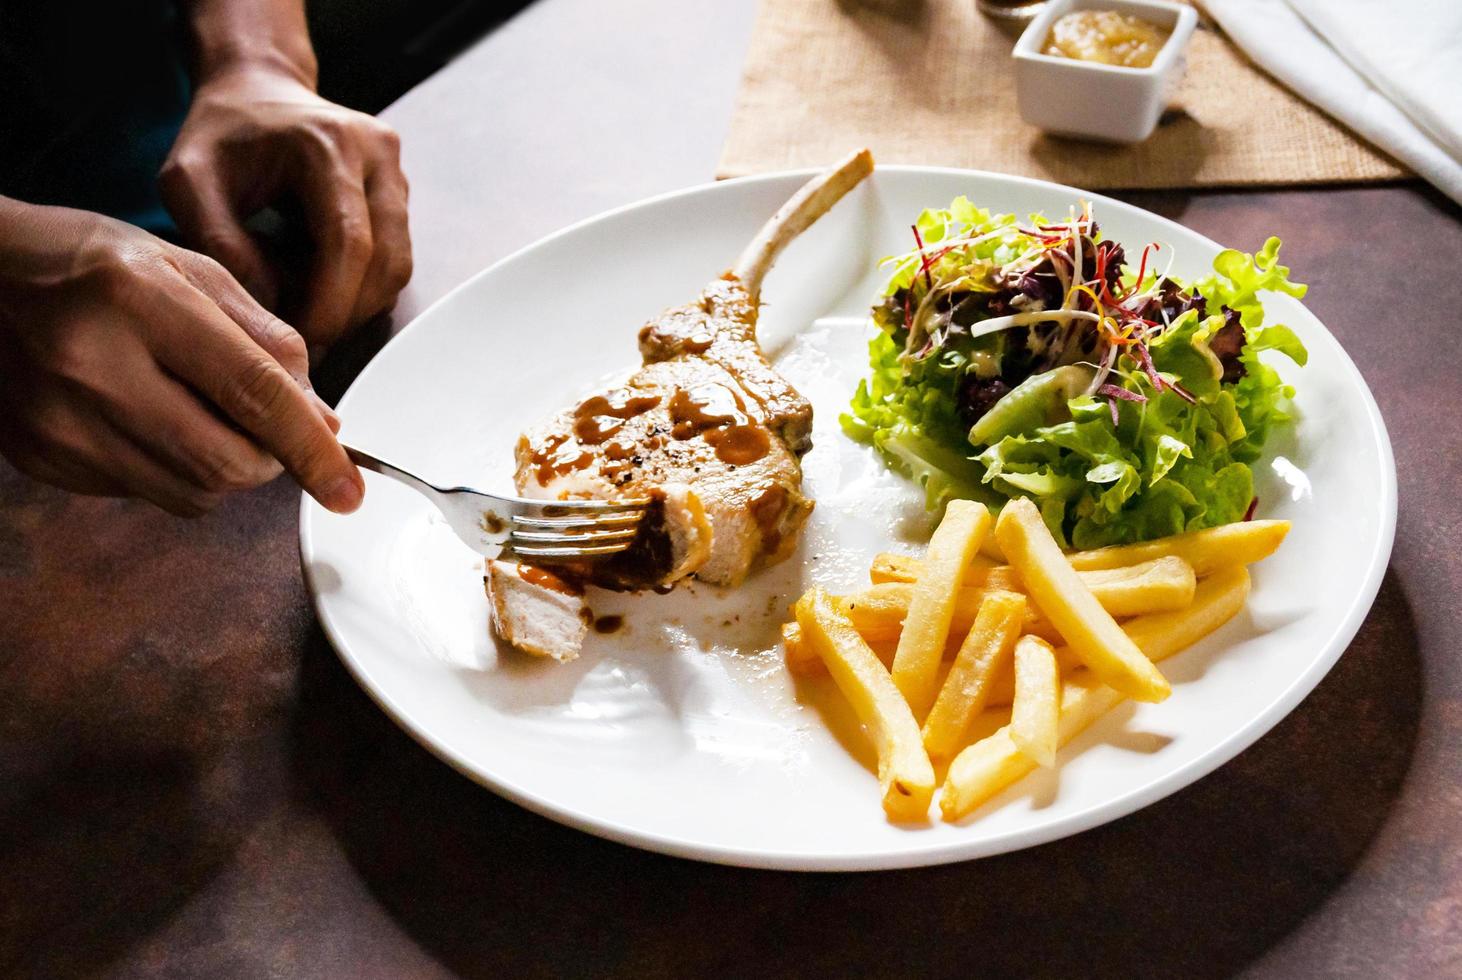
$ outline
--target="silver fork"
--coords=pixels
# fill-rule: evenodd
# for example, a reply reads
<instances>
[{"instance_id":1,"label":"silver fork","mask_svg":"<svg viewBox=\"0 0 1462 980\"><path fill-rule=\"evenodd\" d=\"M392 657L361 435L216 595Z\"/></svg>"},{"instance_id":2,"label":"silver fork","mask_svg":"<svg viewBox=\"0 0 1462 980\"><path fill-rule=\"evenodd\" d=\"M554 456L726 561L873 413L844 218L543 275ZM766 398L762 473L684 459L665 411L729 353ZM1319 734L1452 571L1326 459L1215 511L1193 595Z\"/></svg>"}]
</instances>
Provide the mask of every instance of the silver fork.
<instances>
[{"instance_id":1,"label":"silver fork","mask_svg":"<svg viewBox=\"0 0 1462 980\"><path fill-rule=\"evenodd\" d=\"M548 501L490 494L467 487L441 488L373 455L342 443L350 459L362 468L387 476L417 491L435 504L459 539L489 559L528 559L535 563L595 560L624 551L633 539L650 501L646 498L606 501L594 500Z\"/></svg>"}]
</instances>

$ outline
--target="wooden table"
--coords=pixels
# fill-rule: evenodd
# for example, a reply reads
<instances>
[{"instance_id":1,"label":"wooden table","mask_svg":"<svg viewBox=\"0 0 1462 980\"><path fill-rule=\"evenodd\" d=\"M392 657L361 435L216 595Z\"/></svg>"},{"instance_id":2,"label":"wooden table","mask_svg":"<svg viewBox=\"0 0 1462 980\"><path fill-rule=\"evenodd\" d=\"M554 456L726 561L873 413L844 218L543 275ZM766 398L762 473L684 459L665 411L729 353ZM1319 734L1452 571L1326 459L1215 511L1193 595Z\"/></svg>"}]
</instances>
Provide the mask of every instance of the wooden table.
<instances>
[{"instance_id":1,"label":"wooden table","mask_svg":"<svg viewBox=\"0 0 1462 980\"><path fill-rule=\"evenodd\" d=\"M1285 722L1216 774L1142 812L1076 838L981 862L894 874L808 875L743 871L649 855L563 828L503 802L438 762L390 722L350 680L319 632L297 567L297 490L281 480L197 522L178 521L132 503L72 498L0 472L0 976L350 977L767 976L1127 976L1418 977L1462 974L1462 559L1456 499L1462 476L1456 269L1462 238L1457 209L1424 187L1358 189L1125 195L1221 241L1254 246L1270 231L1283 235L1287 258L1312 285L1309 303L1360 364L1391 429L1401 483L1401 512L1392 567L1360 635L1328 678ZM751 4L717 0L618 0L543 0L385 113L406 143L419 271L397 323L491 260L575 218L709 177L724 133L750 26ZM321 384L337 394L386 336L379 326L337 351L321 369Z\"/></svg>"}]
</instances>

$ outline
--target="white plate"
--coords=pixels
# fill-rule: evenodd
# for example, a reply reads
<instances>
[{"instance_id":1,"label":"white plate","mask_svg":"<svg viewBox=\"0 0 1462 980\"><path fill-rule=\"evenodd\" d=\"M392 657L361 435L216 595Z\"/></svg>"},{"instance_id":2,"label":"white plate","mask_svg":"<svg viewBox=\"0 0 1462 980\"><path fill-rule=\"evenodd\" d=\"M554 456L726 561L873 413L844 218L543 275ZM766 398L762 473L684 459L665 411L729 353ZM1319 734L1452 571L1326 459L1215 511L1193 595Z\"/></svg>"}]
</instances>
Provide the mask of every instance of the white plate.
<instances>
[{"instance_id":1,"label":"white plate","mask_svg":"<svg viewBox=\"0 0 1462 980\"><path fill-rule=\"evenodd\" d=\"M426 503L394 483L371 477L363 509L342 519L305 500L301 520L302 557L322 622L348 668L394 719L443 759L507 798L573 827L656 851L730 864L793 869L854 870L924 865L980 857L1038 844L1108 822L1180 789L1234 756L1280 720L1318 683L1350 641L1375 597L1392 545L1396 510L1394 459L1376 404L1351 361L1321 323L1288 297L1269 297L1270 318L1291 324L1310 350L1309 367L1281 366L1299 391L1297 429L1279 435L1255 473L1262 516L1290 518L1295 526L1281 552L1256 568L1250 607L1213 637L1162 665L1175 690L1164 704L1121 707L1062 752L1059 771L1026 778L960 824L892 825L884 819L868 749L828 681L794 685L782 667L776 631L790 600L813 583L844 590L862 582L875 551L916 547L928 530L917 493L838 431L837 419L866 365L867 305L881 283L875 260L907 248L911 218L960 194L999 211L1063 213L1080 195L1093 199L1105 233L1134 247L1155 239L1172 246L1179 275L1202 275L1219 246L1185 228L1122 203L1033 180L954 170L886 166L789 249L763 289L762 342L816 407L815 447L805 460L806 486L819 503L796 556L726 595L701 585L666 596L591 595L596 613L625 615L625 630L591 638L578 662L560 666L497 650L490 640L478 558L458 543ZM664 307L692 299L807 175L778 174L695 188L620 209L557 233L486 270L422 314L366 368L339 405L348 439L439 481L508 489L513 442L523 425L560 408L604 378L635 368L637 327ZM1251 249L1272 229L1255 228Z\"/></svg>"}]
</instances>

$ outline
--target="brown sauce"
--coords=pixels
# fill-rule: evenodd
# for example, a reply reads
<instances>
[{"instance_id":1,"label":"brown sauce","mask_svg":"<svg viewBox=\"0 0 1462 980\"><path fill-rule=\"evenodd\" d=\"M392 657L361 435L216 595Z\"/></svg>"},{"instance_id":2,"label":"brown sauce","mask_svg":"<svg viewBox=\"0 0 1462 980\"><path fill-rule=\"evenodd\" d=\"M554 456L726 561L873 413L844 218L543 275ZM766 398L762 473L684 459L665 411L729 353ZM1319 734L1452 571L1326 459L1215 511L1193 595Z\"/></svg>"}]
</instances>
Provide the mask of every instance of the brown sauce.
<instances>
[{"instance_id":1,"label":"brown sauce","mask_svg":"<svg viewBox=\"0 0 1462 980\"><path fill-rule=\"evenodd\" d=\"M576 417L599 415L627 419L643 413L657 406L661 400L660 395L646 394L638 394L629 389L616 389L604 395L596 395L587 399L576 408L574 413Z\"/></svg>"},{"instance_id":2,"label":"brown sauce","mask_svg":"<svg viewBox=\"0 0 1462 980\"><path fill-rule=\"evenodd\" d=\"M608 480L621 484L629 479L630 472L643 461L642 448L635 443L624 439L615 439L605 444L602 448L603 460L600 465L600 473Z\"/></svg>"},{"instance_id":3,"label":"brown sauce","mask_svg":"<svg viewBox=\"0 0 1462 980\"><path fill-rule=\"evenodd\" d=\"M745 424L746 419L742 411L743 406L737 394L723 384L709 382L677 390L671 399L669 406L673 436L678 439L688 439L710 428L736 424Z\"/></svg>"},{"instance_id":4,"label":"brown sauce","mask_svg":"<svg viewBox=\"0 0 1462 980\"><path fill-rule=\"evenodd\" d=\"M588 444L598 444L623 427L625 421L657 407L661 400L659 395L638 394L628 389L616 389L606 394L591 396L574 409L574 433L581 442Z\"/></svg>"},{"instance_id":5,"label":"brown sauce","mask_svg":"<svg viewBox=\"0 0 1462 980\"><path fill-rule=\"evenodd\" d=\"M714 332L701 318L682 312L648 324L641 330L639 339L642 347L649 346L654 348L661 358L678 354L700 354L709 349L714 341Z\"/></svg>"},{"instance_id":6,"label":"brown sauce","mask_svg":"<svg viewBox=\"0 0 1462 980\"><path fill-rule=\"evenodd\" d=\"M673 438L684 440L702 433L720 460L731 465L745 465L763 458L770 449L770 438L764 427L754 423L745 413L745 406L738 393L723 384L709 382L676 391L669 404Z\"/></svg>"},{"instance_id":7,"label":"brown sauce","mask_svg":"<svg viewBox=\"0 0 1462 980\"><path fill-rule=\"evenodd\" d=\"M770 437L764 428L754 425L733 425L728 427L710 430L706 434L705 439L715 450L718 458L731 465L747 465L763 458L770 449Z\"/></svg>"},{"instance_id":8,"label":"brown sauce","mask_svg":"<svg viewBox=\"0 0 1462 980\"><path fill-rule=\"evenodd\" d=\"M614 461L620 461L632 458L638 452L638 447L635 443L622 440L614 440L605 445L603 451L605 458Z\"/></svg>"},{"instance_id":9,"label":"brown sauce","mask_svg":"<svg viewBox=\"0 0 1462 980\"><path fill-rule=\"evenodd\" d=\"M743 467L765 456L772 447L772 440L765 428L751 421L746 412L746 406L737 392L715 382L708 382L675 392L670 399L671 435L678 439L689 439L703 433L718 459L735 467Z\"/></svg>"},{"instance_id":10,"label":"brown sauce","mask_svg":"<svg viewBox=\"0 0 1462 980\"><path fill-rule=\"evenodd\" d=\"M573 428L574 435L584 444L597 444L620 430L624 424L624 420L609 416L593 415L577 418L574 423Z\"/></svg>"},{"instance_id":11,"label":"brown sauce","mask_svg":"<svg viewBox=\"0 0 1462 980\"><path fill-rule=\"evenodd\" d=\"M585 469L593 463L595 457L592 453L577 446L568 444L569 438L566 434L558 433L547 438L542 447L534 451L529 460L531 465L536 468L536 477L540 486L547 486L555 476L561 476L573 471Z\"/></svg>"},{"instance_id":12,"label":"brown sauce","mask_svg":"<svg viewBox=\"0 0 1462 980\"><path fill-rule=\"evenodd\" d=\"M596 632L602 634L611 634L616 632L622 628L624 623L622 615L605 615L597 618L593 623L593 627Z\"/></svg>"},{"instance_id":13,"label":"brown sauce","mask_svg":"<svg viewBox=\"0 0 1462 980\"><path fill-rule=\"evenodd\" d=\"M555 574L534 566L519 564L518 569L518 575L527 583L572 596L578 596L582 594L580 590L576 588Z\"/></svg>"}]
</instances>

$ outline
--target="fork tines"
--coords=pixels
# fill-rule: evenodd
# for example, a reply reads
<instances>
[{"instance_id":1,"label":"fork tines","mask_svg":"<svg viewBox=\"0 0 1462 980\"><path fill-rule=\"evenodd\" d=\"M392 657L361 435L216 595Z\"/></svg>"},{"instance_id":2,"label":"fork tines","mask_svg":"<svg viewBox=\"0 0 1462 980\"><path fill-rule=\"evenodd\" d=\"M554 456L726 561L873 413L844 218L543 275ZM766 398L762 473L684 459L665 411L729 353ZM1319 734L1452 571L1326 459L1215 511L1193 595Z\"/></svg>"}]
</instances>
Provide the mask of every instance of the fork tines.
<instances>
[{"instance_id":1,"label":"fork tines","mask_svg":"<svg viewBox=\"0 0 1462 980\"><path fill-rule=\"evenodd\" d=\"M645 498L621 501L562 501L546 502L536 508L542 516L523 514L514 515L511 536L507 546L516 556L541 560L570 560L606 556L625 550L634 539L649 502Z\"/></svg>"}]
</instances>

